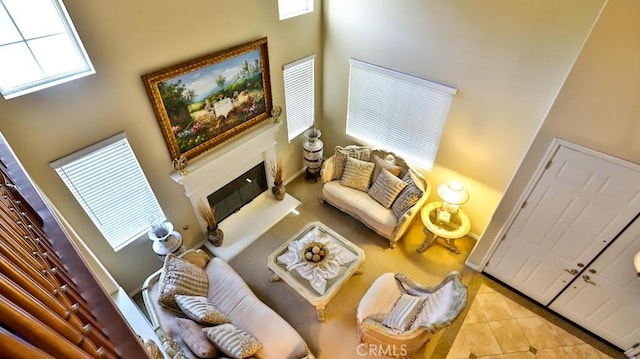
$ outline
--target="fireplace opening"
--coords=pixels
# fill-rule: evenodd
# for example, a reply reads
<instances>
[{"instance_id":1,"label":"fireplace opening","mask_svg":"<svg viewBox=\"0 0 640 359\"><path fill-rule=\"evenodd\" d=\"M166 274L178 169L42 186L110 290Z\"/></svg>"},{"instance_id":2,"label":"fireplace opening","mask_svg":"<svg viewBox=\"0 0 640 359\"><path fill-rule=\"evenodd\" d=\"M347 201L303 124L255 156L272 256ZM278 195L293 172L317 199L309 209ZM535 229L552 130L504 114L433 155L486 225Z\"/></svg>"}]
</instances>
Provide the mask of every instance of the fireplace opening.
<instances>
[{"instance_id":1,"label":"fireplace opening","mask_svg":"<svg viewBox=\"0 0 640 359\"><path fill-rule=\"evenodd\" d=\"M217 220L219 223L227 217L234 213L250 202L259 195L268 189L264 162L262 162L230 182L207 197L210 206L215 207Z\"/></svg>"}]
</instances>

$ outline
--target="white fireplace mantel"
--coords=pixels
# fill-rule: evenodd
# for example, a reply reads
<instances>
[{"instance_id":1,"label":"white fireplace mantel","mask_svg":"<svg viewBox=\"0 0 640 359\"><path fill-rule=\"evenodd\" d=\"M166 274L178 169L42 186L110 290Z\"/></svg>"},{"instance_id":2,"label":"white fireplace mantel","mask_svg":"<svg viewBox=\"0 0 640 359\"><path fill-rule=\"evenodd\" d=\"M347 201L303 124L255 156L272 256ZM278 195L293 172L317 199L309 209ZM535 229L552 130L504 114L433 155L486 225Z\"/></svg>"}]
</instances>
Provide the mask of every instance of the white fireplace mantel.
<instances>
[{"instance_id":1,"label":"white fireplace mantel","mask_svg":"<svg viewBox=\"0 0 640 359\"><path fill-rule=\"evenodd\" d=\"M282 123L268 123L260 125L233 139L211 150L189 163L186 174L182 175L178 172L172 172L171 177L185 188L185 194L189 197L197 196L198 192L204 192L203 196L206 197L252 167L263 161L267 164L276 160L276 133ZM267 171L268 184L273 182L269 171Z\"/></svg>"},{"instance_id":2,"label":"white fireplace mantel","mask_svg":"<svg viewBox=\"0 0 640 359\"><path fill-rule=\"evenodd\" d=\"M282 123L267 122L257 126L189 162L186 173L182 175L178 172L174 172L170 175L172 179L183 186L185 195L189 198L196 214L204 237L207 225L197 209L200 201L207 203L207 197L214 192L260 163L264 161L267 180L270 189L274 181L269 170L269 164L277 161L276 146L276 134ZM205 241L205 245L213 254L226 260L231 259L301 203L288 194L283 201L276 201L268 190L221 222L219 226L224 232L223 246L216 247Z\"/></svg>"}]
</instances>

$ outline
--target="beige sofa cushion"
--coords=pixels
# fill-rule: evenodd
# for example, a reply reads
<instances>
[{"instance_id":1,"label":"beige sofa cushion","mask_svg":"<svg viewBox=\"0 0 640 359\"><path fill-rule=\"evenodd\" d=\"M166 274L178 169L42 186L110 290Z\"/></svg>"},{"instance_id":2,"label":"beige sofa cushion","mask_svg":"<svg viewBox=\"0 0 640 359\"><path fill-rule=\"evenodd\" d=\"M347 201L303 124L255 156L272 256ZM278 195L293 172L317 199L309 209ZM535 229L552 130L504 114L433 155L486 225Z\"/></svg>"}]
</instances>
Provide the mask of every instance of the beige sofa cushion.
<instances>
[{"instance_id":1,"label":"beige sofa cushion","mask_svg":"<svg viewBox=\"0 0 640 359\"><path fill-rule=\"evenodd\" d=\"M189 319L183 318L175 318L176 326L180 332L180 336L191 352L199 358L217 358L219 354L218 349L209 340L203 331L203 327L197 323Z\"/></svg>"},{"instance_id":2,"label":"beige sofa cushion","mask_svg":"<svg viewBox=\"0 0 640 359\"><path fill-rule=\"evenodd\" d=\"M209 279L209 289L207 298L239 328L253 335L263 344L263 348L257 354L257 358L268 359L299 359L305 357L308 353L307 345L304 340L295 329L274 311L258 299L244 281L232 267L221 258L213 257L205 269ZM152 322L156 323L163 330L174 337L177 343L183 348L187 358L196 359L195 355L188 350L184 341L180 335L180 331L175 324L176 313L170 311L160 306L157 301L159 284L158 280L150 280L143 296L149 311L153 318ZM159 277L155 273L154 278Z\"/></svg>"},{"instance_id":3,"label":"beige sofa cushion","mask_svg":"<svg viewBox=\"0 0 640 359\"><path fill-rule=\"evenodd\" d=\"M205 268L208 263L210 259L209 255L201 249L191 249L186 252L180 256L180 258L196 265L201 268Z\"/></svg>"},{"instance_id":4,"label":"beige sofa cushion","mask_svg":"<svg viewBox=\"0 0 640 359\"><path fill-rule=\"evenodd\" d=\"M260 341L263 345L257 356L263 358L291 359L304 357L307 351L306 344L296 330L273 310L257 298L245 282L229 264L222 259L214 257L209 263L206 269L209 279L209 291L207 297L216 307L226 315L235 326L252 335Z\"/></svg>"},{"instance_id":5,"label":"beige sofa cushion","mask_svg":"<svg viewBox=\"0 0 640 359\"><path fill-rule=\"evenodd\" d=\"M365 161L370 162L373 150L371 147L365 146L350 145L345 147L336 146L335 150L334 161L334 168L333 175L332 179L341 179L343 174L344 169L346 165L347 158L349 157Z\"/></svg>"},{"instance_id":6,"label":"beige sofa cushion","mask_svg":"<svg viewBox=\"0 0 640 359\"><path fill-rule=\"evenodd\" d=\"M158 303L162 306L178 313L183 313L175 301L175 295L198 295L203 296L207 294L209 284L204 269L197 266L172 254L168 254L165 258L159 281L159 292Z\"/></svg>"},{"instance_id":7,"label":"beige sofa cushion","mask_svg":"<svg viewBox=\"0 0 640 359\"><path fill-rule=\"evenodd\" d=\"M387 209L382 206L366 192L361 191L341 185L339 181L332 181L324 184L322 191L324 199L339 209L356 217L366 225L383 235L391 235L395 229L397 223L397 219L391 210Z\"/></svg>"},{"instance_id":8,"label":"beige sofa cushion","mask_svg":"<svg viewBox=\"0 0 640 359\"><path fill-rule=\"evenodd\" d=\"M362 191L366 191L369 189L371 177L375 166L372 162L368 162L348 157L346 163L340 182L341 185L350 187Z\"/></svg>"},{"instance_id":9,"label":"beige sofa cushion","mask_svg":"<svg viewBox=\"0 0 640 359\"><path fill-rule=\"evenodd\" d=\"M393 156L390 156L389 160L383 159L377 155L373 155L372 158L375 165L374 174L373 172L372 182L375 182L382 169L386 169L396 177L400 175L402 171L402 167L397 165L390 161L394 160Z\"/></svg>"},{"instance_id":10,"label":"beige sofa cushion","mask_svg":"<svg viewBox=\"0 0 640 359\"><path fill-rule=\"evenodd\" d=\"M233 324L228 323L212 327L204 328L203 331L210 341L214 343L216 347L229 356L234 359L242 359L247 358L256 353L264 346L260 343L256 338L233 325Z\"/></svg>"},{"instance_id":11,"label":"beige sofa cushion","mask_svg":"<svg viewBox=\"0 0 640 359\"><path fill-rule=\"evenodd\" d=\"M177 304L185 315L189 318L197 322L205 324L212 324L214 325L228 323L229 319L212 304L208 300L205 296L194 296L176 295L175 298Z\"/></svg>"}]
</instances>

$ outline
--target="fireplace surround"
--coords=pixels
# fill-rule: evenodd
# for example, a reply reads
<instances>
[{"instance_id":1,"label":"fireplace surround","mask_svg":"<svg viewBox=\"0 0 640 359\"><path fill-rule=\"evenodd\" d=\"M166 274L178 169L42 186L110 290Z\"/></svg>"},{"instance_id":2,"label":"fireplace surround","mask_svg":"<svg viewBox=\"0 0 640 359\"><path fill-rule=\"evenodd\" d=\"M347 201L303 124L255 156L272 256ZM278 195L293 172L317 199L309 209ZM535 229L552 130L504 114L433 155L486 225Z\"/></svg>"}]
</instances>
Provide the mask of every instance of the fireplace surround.
<instances>
[{"instance_id":1,"label":"fireplace surround","mask_svg":"<svg viewBox=\"0 0 640 359\"><path fill-rule=\"evenodd\" d=\"M224 232L224 242L219 248L205 241L204 245L215 255L226 260L230 260L300 204L298 200L287 194L282 202L275 200L269 191L273 184L273 179L268 169L269 164L276 162L276 134L282 123L264 123L198 157L189 163L186 174L182 175L178 172L171 173L171 178L183 186L185 195L189 198L200 225L203 239L206 232L206 223L197 210L197 206L200 201L208 202L208 197L215 192L253 168L261 164L265 167L267 190L259 194L255 198L220 222L219 226Z\"/></svg>"},{"instance_id":2,"label":"fireplace surround","mask_svg":"<svg viewBox=\"0 0 640 359\"><path fill-rule=\"evenodd\" d=\"M216 212L216 216L218 223L223 223L224 219L241 209L244 205L248 204L261 194L268 189L266 177L266 168L264 162L261 162L235 179L206 197L210 206L215 206Z\"/></svg>"}]
</instances>

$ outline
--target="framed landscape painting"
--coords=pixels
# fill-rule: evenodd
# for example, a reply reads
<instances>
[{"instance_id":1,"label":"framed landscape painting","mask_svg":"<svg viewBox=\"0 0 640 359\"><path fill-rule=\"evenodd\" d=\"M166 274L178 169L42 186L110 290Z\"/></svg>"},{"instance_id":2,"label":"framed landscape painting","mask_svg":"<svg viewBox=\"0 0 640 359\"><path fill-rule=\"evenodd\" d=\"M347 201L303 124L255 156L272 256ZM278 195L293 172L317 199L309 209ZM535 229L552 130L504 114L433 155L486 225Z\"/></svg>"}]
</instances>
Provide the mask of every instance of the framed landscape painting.
<instances>
[{"instance_id":1,"label":"framed landscape painting","mask_svg":"<svg viewBox=\"0 0 640 359\"><path fill-rule=\"evenodd\" d=\"M172 158L177 159L183 156L188 159L194 158L205 151L224 142L270 117L272 105L267 47L267 39L263 38L258 40L185 62L142 76L144 82L158 121Z\"/></svg>"}]
</instances>

